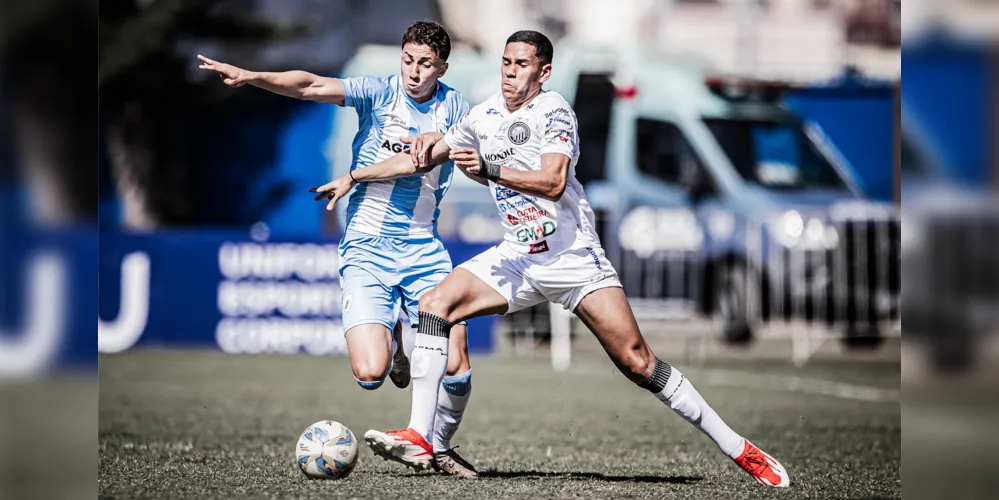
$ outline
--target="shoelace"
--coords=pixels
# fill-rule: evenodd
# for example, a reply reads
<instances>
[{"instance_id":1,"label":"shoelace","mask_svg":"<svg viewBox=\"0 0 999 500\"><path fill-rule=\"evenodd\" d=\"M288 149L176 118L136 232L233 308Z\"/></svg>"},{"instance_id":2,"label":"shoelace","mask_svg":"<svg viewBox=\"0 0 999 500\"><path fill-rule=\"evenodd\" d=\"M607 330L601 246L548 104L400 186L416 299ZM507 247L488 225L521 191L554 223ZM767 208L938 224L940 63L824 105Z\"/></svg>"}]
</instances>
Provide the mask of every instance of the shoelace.
<instances>
[{"instance_id":1,"label":"shoelace","mask_svg":"<svg viewBox=\"0 0 999 500\"><path fill-rule=\"evenodd\" d=\"M455 463L461 466L470 470L475 471L474 467L463 459L454 451L460 446L455 446L445 452L444 451L444 455L450 463Z\"/></svg>"},{"instance_id":2,"label":"shoelace","mask_svg":"<svg viewBox=\"0 0 999 500\"><path fill-rule=\"evenodd\" d=\"M755 450L747 453L743 460L743 468L755 476L759 476L768 471L770 466L763 454Z\"/></svg>"}]
</instances>

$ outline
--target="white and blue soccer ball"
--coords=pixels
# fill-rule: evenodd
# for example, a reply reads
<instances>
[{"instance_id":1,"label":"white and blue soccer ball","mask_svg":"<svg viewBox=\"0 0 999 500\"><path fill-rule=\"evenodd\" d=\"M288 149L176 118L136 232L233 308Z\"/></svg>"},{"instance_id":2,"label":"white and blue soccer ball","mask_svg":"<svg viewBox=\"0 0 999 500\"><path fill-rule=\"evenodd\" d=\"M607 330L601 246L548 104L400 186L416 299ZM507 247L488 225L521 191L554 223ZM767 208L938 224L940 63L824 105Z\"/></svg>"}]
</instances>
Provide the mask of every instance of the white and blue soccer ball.
<instances>
[{"instance_id":1,"label":"white and blue soccer ball","mask_svg":"<svg viewBox=\"0 0 999 500\"><path fill-rule=\"evenodd\" d=\"M341 423L330 420L324 420L311 425L301 434L296 447L296 460L301 471L308 477L314 479L342 479L348 476L353 469L357 462L359 445L352 431Z\"/></svg>"}]
</instances>

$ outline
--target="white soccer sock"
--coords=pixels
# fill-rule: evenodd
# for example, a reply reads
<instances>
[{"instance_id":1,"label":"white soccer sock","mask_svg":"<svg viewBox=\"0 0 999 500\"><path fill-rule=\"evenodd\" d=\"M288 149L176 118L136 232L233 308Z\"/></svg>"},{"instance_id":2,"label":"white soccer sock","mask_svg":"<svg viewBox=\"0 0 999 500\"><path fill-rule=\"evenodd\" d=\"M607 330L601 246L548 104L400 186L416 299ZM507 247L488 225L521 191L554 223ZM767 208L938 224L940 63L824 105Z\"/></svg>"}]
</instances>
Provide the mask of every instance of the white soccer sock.
<instances>
[{"instance_id":1,"label":"white soccer sock","mask_svg":"<svg viewBox=\"0 0 999 500\"><path fill-rule=\"evenodd\" d=\"M472 371L470 370L466 373L443 378L438 396L436 419L433 446L435 451L446 451L451 449L450 441L460 424L465 409L469 400L472 387L471 382Z\"/></svg>"},{"instance_id":2,"label":"white soccer sock","mask_svg":"<svg viewBox=\"0 0 999 500\"><path fill-rule=\"evenodd\" d=\"M653 392L655 396L672 409L677 414L696 427L713 440L723 453L734 459L740 455L744 446L744 439L724 422L679 370L657 359L653 377L641 386Z\"/></svg>"},{"instance_id":3,"label":"white soccer sock","mask_svg":"<svg viewBox=\"0 0 999 500\"><path fill-rule=\"evenodd\" d=\"M421 311L419 324L411 360L411 372L413 385L411 419L408 427L413 429L431 443L439 391L442 379L446 371L450 329L451 325L441 318Z\"/></svg>"}]
</instances>

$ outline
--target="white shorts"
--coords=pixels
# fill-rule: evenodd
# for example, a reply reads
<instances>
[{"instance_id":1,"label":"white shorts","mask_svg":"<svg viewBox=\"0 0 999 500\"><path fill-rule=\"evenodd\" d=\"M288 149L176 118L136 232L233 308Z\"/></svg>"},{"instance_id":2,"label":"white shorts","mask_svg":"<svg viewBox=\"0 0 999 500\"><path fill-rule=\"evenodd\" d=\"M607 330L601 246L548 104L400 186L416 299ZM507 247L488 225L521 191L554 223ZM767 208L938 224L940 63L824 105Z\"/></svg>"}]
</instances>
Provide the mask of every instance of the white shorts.
<instances>
[{"instance_id":1,"label":"white shorts","mask_svg":"<svg viewBox=\"0 0 999 500\"><path fill-rule=\"evenodd\" d=\"M507 314L547 301L558 303L573 313L585 296L599 289L622 286L615 270L606 257L602 248L598 245L575 247L547 260L525 255L515 251L504 242L459 265L486 283L506 299L509 307Z\"/></svg>"}]
</instances>

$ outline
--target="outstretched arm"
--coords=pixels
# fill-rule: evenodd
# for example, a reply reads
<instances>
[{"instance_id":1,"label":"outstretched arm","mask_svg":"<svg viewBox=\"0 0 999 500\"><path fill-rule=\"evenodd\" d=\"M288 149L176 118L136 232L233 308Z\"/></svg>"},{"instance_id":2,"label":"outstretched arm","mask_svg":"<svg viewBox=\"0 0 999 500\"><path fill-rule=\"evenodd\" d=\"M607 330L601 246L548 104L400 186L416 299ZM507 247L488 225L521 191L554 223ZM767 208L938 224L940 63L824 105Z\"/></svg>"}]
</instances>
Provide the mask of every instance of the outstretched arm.
<instances>
[{"instance_id":1,"label":"outstretched arm","mask_svg":"<svg viewBox=\"0 0 999 500\"><path fill-rule=\"evenodd\" d=\"M323 77L303 71L269 72L253 72L228 64L215 61L201 55L197 56L202 62L201 69L217 71L225 84L235 88L248 84L285 96L305 100L341 105L345 104L345 91L342 83L336 78Z\"/></svg>"},{"instance_id":2,"label":"outstretched arm","mask_svg":"<svg viewBox=\"0 0 999 500\"><path fill-rule=\"evenodd\" d=\"M438 139L429 150L429 157L424 166L418 166L409 152L399 153L381 162L375 163L367 167L357 169L333 181L317 188L309 188L310 192L317 193L315 200L326 198L330 200L327 206L327 210L332 210L336 203L358 183L393 179L431 171L438 166L448 161L448 156L450 149L444 141L439 140L440 134L436 134ZM413 138L401 138L402 142L411 144L417 139Z\"/></svg>"}]
</instances>

